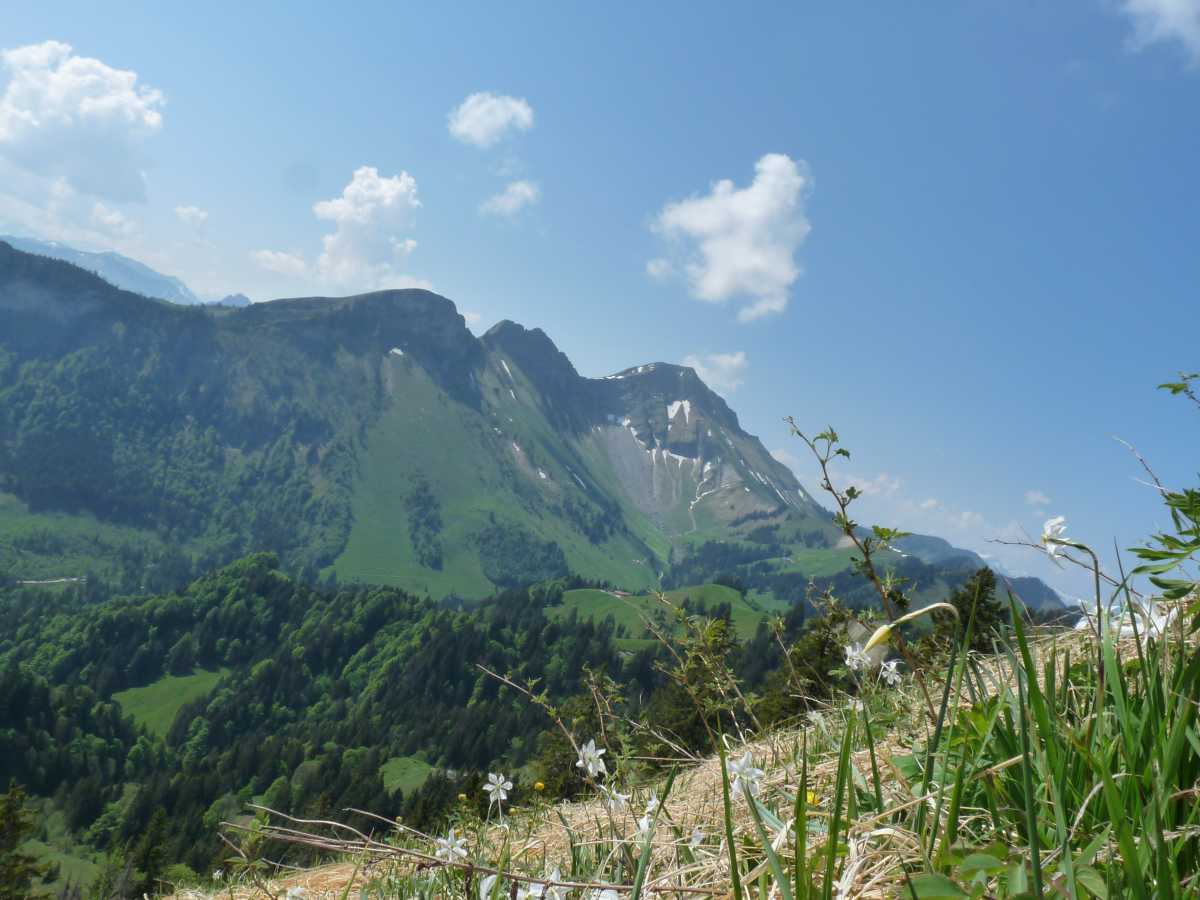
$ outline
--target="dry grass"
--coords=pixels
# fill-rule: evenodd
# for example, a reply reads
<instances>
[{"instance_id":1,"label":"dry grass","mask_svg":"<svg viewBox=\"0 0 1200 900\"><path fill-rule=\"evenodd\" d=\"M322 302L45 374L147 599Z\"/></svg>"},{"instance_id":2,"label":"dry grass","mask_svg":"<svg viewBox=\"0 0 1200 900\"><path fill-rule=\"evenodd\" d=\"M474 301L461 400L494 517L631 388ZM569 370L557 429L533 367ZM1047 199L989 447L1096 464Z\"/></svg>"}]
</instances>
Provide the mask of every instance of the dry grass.
<instances>
[{"instance_id":1,"label":"dry grass","mask_svg":"<svg viewBox=\"0 0 1200 900\"><path fill-rule=\"evenodd\" d=\"M860 817L848 827L848 855L841 861L838 887L843 897L879 898L896 896L906 870L919 869L923 863L917 835L895 825L896 813L926 801L896 761L927 741L930 727L916 685L908 678L890 695L893 712L884 734L874 734L885 813ZM725 842L721 768L716 756L681 771L659 818L646 885L646 896L730 896L730 876ZM611 854L640 851L636 820L649 796L648 786L637 791L625 810L611 810L601 798L510 812L507 829L513 872L542 874L557 866L569 872L572 845ZM748 751L765 771L761 795L789 826L774 837L773 845L780 856L790 860L790 803L783 800L783 792L794 795L799 781L797 762L802 740L808 743L808 789L817 795L817 804L809 809L809 853L823 844L824 834L811 828L826 822L838 765L836 748L849 711L837 705L816 715L803 727L782 728L744 745L727 748L731 757ZM386 869L402 875L439 863L431 858L432 840L391 844L330 840L330 830L291 825L297 833L274 832L278 838L356 853L343 858L358 860L280 874L260 887L241 885L220 892L182 891L176 896L190 900L284 896L289 888L304 888L309 899L340 897ZM1094 652L1094 638L1089 631L1043 632L1030 644L1037 673L1052 654L1079 660ZM759 836L744 800L734 805L734 832L739 851L755 865L742 882L753 883L768 864L761 852L753 852ZM1014 675L1003 657L980 656L976 659L990 692L1011 684ZM866 746L851 753L853 768L864 784L870 780L871 762ZM1136 642L1130 637L1117 642L1118 655L1125 660L1137 658ZM695 828L704 835L694 853L686 850ZM493 826L488 840L498 846L503 835ZM974 701L963 692L956 705L968 706ZM974 816L972 810L963 810L964 821Z\"/></svg>"}]
</instances>

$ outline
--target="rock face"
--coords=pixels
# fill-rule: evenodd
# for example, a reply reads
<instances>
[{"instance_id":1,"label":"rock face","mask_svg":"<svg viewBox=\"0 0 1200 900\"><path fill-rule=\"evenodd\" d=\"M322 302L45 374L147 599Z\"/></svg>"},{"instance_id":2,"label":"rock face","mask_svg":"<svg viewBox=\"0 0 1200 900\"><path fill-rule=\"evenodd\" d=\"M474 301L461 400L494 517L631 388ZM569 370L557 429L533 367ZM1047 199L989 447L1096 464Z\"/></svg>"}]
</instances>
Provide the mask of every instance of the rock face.
<instances>
[{"instance_id":1,"label":"rock face","mask_svg":"<svg viewBox=\"0 0 1200 900\"><path fill-rule=\"evenodd\" d=\"M571 572L635 590L656 586L672 566L692 560L687 572L713 578L731 566L754 566L761 580L781 571L794 584L806 583L791 547L811 555L835 548L829 516L692 369L657 361L598 378L583 378L543 331L503 321L477 339L451 301L425 290L390 290L342 298L306 297L228 307L173 305L121 290L82 268L0 244L0 488L26 506L0 505L0 516L78 515L130 530L140 550L115 550L136 561L157 541L199 569L257 549L275 551L295 570L398 584L435 595L485 596L498 586ZM934 550L961 565L961 554L936 541Z\"/></svg>"},{"instance_id":2,"label":"rock face","mask_svg":"<svg viewBox=\"0 0 1200 900\"><path fill-rule=\"evenodd\" d=\"M514 368L518 368L538 390L544 414L597 456L601 456L627 500L672 536L695 531L703 524L720 525L748 514L792 509L807 515L821 512L788 469L771 457L759 440L741 429L736 414L687 367L658 362L635 367L598 379L584 379L540 329L527 330L507 320L494 327L483 338L484 343Z\"/></svg>"}]
</instances>

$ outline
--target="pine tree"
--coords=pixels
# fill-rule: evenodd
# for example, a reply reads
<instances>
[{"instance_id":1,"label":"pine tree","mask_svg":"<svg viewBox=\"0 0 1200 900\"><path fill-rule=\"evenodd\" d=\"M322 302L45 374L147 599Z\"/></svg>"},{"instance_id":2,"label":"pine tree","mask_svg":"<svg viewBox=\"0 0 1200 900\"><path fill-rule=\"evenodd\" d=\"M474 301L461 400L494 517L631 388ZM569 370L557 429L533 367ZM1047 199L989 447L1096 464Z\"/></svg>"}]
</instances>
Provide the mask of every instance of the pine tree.
<instances>
[{"instance_id":1,"label":"pine tree","mask_svg":"<svg viewBox=\"0 0 1200 900\"><path fill-rule=\"evenodd\" d=\"M995 633L1004 627L1007 620L1005 609L996 597L996 579L993 571L985 566L976 571L967 581L952 593L948 601L955 607L959 614L957 621L947 614L939 614L936 618L940 632L946 635L955 634L960 638L964 637L974 608L974 622L971 649L984 652L991 652Z\"/></svg>"},{"instance_id":2,"label":"pine tree","mask_svg":"<svg viewBox=\"0 0 1200 900\"><path fill-rule=\"evenodd\" d=\"M135 896L157 893L161 886L158 882L166 863L166 849L164 845L167 835L167 827L166 814L160 806L152 816L146 830L129 853L129 861L135 873L136 882L134 892Z\"/></svg>"},{"instance_id":3,"label":"pine tree","mask_svg":"<svg viewBox=\"0 0 1200 900\"><path fill-rule=\"evenodd\" d=\"M33 818L27 806L27 795L20 785L13 783L5 795L0 798L0 900L21 900L31 895L35 881L44 884L51 879L51 866L37 862L36 857L21 851L20 847L34 832Z\"/></svg>"}]
</instances>

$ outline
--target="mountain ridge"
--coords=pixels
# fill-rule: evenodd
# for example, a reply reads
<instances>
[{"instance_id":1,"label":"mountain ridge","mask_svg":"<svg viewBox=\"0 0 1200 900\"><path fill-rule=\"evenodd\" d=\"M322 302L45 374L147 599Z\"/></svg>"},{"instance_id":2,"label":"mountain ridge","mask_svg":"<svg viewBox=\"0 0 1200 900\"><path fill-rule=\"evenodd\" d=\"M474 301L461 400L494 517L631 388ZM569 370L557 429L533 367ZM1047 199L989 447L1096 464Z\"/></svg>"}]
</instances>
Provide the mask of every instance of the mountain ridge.
<instances>
[{"instance_id":1,"label":"mountain ridge","mask_svg":"<svg viewBox=\"0 0 1200 900\"><path fill-rule=\"evenodd\" d=\"M204 303L181 279L160 273L145 264L112 250L102 251L85 251L59 242L5 235L0 235L0 242L5 242L19 250L65 261L97 274L114 286L150 297L182 305L199 305Z\"/></svg>"},{"instance_id":2,"label":"mountain ridge","mask_svg":"<svg viewBox=\"0 0 1200 900\"><path fill-rule=\"evenodd\" d=\"M688 367L655 361L598 378L582 377L544 331L505 320L476 338L451 300L421 289L387 290L341 298L293 297L237 307L177 306L124 291L68 263L26 254L0 241L0 313L8 322L0 344L0 564L31 566L27 529L86 530L74 516L91 516L113 553L144 560L114 576L125 588L155 586L145 571L188 574L257 549L278 552L290 568L314 577L385 582L428 593L478 598L521 581L575 573L635 590L652 588L680 564L701 565L707 578L725 570L799 601L802 580L843 561L828 513L738 420L737 414ZM79 568L83 538L71 533L57 559ZM919 578L948 586L958 572L926 565ZM44 558L29 575L50 570Z\"/></svg>"}]
</instances>

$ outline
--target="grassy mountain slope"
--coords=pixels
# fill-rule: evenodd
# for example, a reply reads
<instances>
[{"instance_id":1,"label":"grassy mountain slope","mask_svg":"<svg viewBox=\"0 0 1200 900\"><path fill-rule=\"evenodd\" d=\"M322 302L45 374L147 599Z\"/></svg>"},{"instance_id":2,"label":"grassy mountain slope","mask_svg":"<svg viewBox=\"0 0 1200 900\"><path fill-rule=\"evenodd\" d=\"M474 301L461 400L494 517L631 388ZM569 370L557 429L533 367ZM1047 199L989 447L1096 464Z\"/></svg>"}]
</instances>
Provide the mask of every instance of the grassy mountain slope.
<instances>
[{"instance_id":1,"label":"grassy mountain slope","mask_svg":"<svg viewBox=\"0 0 1200 900\"><path fill-rule=\"evenodd\" d=\"M168 589L247 552L278 553L286 569L307 578L396 585L420 594L479 600L498 589L573 573L635 592L735 575L760 595L795 603L810 579L846 576L850 555L838 549L829 516L691 369L655 362L597 379L583 378L543 332L504 321L476 339L450 301L423 290L387 291L347 298L299 298L235 308L180 307L122 291L81 268L0 246L0 579L84 576L124 593ZM950 554L922 576L921 591L958 580L965 558Z\"/></svg>"}]
</instances>

